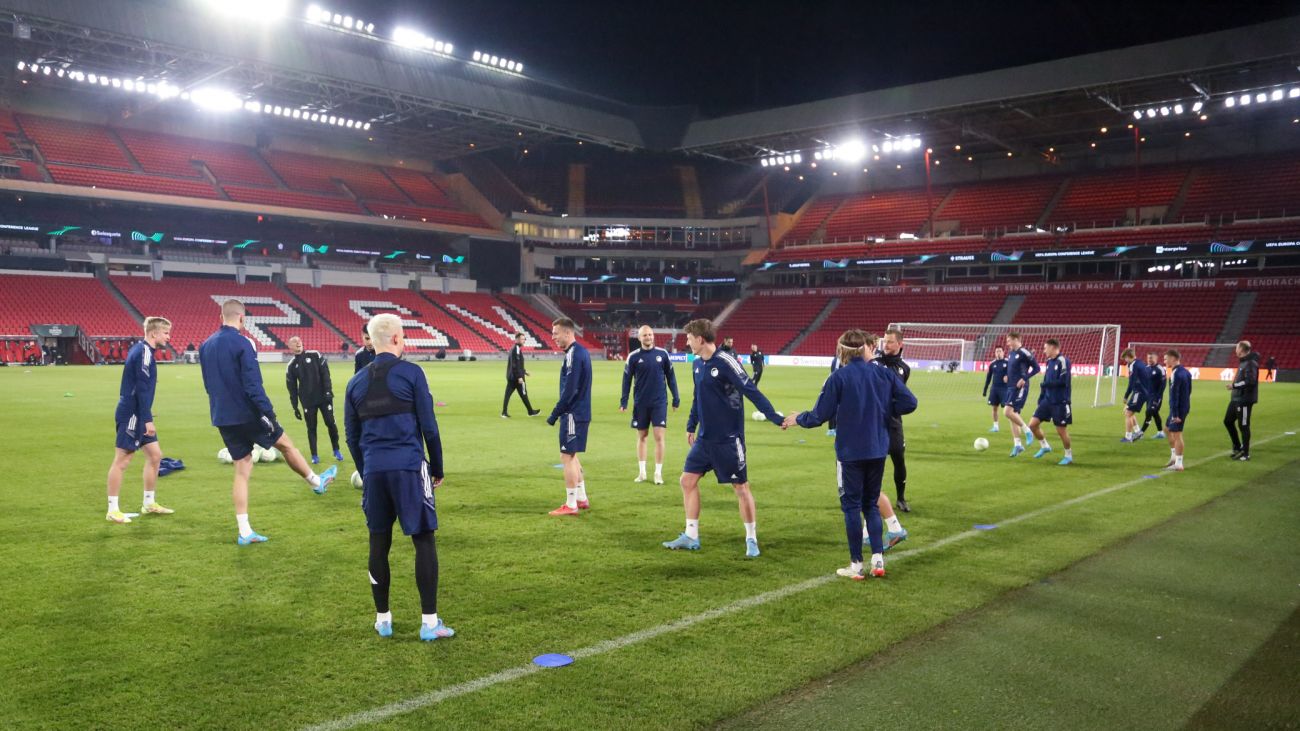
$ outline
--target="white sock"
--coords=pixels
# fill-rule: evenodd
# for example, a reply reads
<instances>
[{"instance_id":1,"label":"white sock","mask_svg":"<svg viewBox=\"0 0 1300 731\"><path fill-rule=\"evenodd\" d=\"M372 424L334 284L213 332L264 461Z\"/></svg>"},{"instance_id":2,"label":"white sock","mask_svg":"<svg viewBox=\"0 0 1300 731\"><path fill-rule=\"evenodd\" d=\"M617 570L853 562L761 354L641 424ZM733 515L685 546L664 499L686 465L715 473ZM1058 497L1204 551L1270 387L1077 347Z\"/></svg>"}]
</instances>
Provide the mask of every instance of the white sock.
<instances>
[{"instance_id":1,"label":"white sock","mask_svg":"<svg viewBox=\"0 0 1300 731\"><path fill-rule=\"evenodd\" d=\"M437 613L430 614L422 614L422 623L427 626L432 627L436 627L439 621Z\"/></svg>"},{"instance_id":2,"label":"white sock","mask_svg":"<svg viewBox=\"0 0 1300 731\"><path fill-rule=\"evenodd\" d=\"M1072 460L1072 449L1067 448L1064 452L1064 456L1067 458L1071 458Z\"/></svg>"},{"instance_id":3,"label":"white sock","mask_svg":"<svg viewBox=\"0 0 1300 731\"><path fill-rule=\"evenodd\" d=\"M756 523L751 522L749 523L744 523L746 535L746 540L752 539L756 540Z\"/></svg>"},{"instance_id":4,"label":"white sock","mask_svg":"<svg viewBox=\"0 0 1300 731\"><path fill-rule=\"evenodd\" d=\"M143 505L148 506L154 504L155 500L155 491L145 490L143 493Z\"/></svg>"},{"instance_id":5,"label":"white sock","mask_svg":"<svg viewBox=\"0 0 1300 731\"><path fill-rule=\"evenodd\" d=\"M896 532L901 532L902 528L901 524L896 515L886 518L885 521L889 531Z\"/></svg>"},{"instance_id":6,"label":"white sock","mask_svg":"<svg viewBox=\"0 0 1300 731\"><path fill-rule=\"evenodd\" d=\"M1039 440L1041 447L1045 449L1050 449L1050 445L1049 444L1045 438Z\"/></svg>"},{"instance_id":7,"label":"white sock","mask_svg":"<svg viewBox=\"0 0 1300 731\"><path fill-rule=\"evenodd\" d=\"M1174 457L1176 466L1183 466L1183 455L1177 455Z\"/></svg>"},{"instance_id":8,"label":"white sock","mask_svg":"<svg viewBox=\"0 0 1300 731\"><path fill-rule=\"evenodd\" d=\"M246 537L252 534L252 530L250 524L248 514L237 514L236 518L238 526L239 535L242 537Z\"/></svg>"},{"instance_id":9,"label":"white sock","mask_svg":"<svg viewBox=\"0 0 1300 731\"><path fill-rule=\"evenodd\" d=\"M687 536L694 540L699 540L699 520L686 519L686 525L685 532Z\"/></svg>"},{"instance_id":10,"label":"white sock","mask_svg":"<svg viewBox=\"0 0 1300 731\"><path fill-rule=\"evenodd\" d=\"M871 561L873 566L878 563L883 565L883 554L879 553L873 553L871 557Z\"/></svg>"},{"instance_id":11,"label":"white sock","mask_svg":"<svg viewBox=\"0 0 1300 731\"><path fill-rule=\"evenodd\" d=\"M647 476L646 467L646 461L642 460L638 462L639 468L639 476L643 478Z\"/></svg>"},{"instance_id":12,"label":"white sock","mask_svg":"<svg viewBox=\"0 0 1300 731\"><path fill-rule=\"evenodd\" d=\"M1016 446L1022 446L1022 442L1021 438L1017 437L1014 440L1015 447Z\"/></svg>"},{"instance_id":13,"label":"white sock","mask_svg":"<svg viewBox=\"0 0 1300 731\"><path fill-rule=\"evenodd\" d=\"M566 505L571 509L577 509L577 488L566 488Z\"/></svg>"},{"instance_id":14,"label":"white sock","mask_svg":"<svg viewBox=\"0 0 1300 731\"><path fill-rule=\"evenodd\" d=\"M392 615L391 611L387 612L381 613L376 613L376 618L375 622L376 626L383 622L387 622L391 624L392 620Z\"/></svg>"},{"instance_id":15,"label":"white sock","mask_svg":"<svg viewBox=\"0 0 1300 731\"><path fill-rule=\"evenodd\" d=\"M312 472L306 479L305 477L307 483L314 488L320 486L321 482L320 476Z\"/></svg>"},{"instance_id":16,"label":"white sock","mask_svg":"<svg viewBox=\"0 0 1300 731\"><path fill-rule=\"evenodd\" d=\"M576 496L578 501L584 502L588 500L585 487L585 481L580 482L576 488Z\"/></svg>"},{"instance_id":17,"label":"white sock","mask_svg":"<svg viewBox=\"0 0 1300 731\"><path fill-rule=\"evenodd\" d=\"M119 502L119 496L108 496L108 511L111 512L120 511Z\"/></svg>"},{"instance_id":18,"label":"white sock","mask_svg":"<svg viewBox=\"0 0 1300 731\"><path fill-rule=\"evenodd\" d=\"M1171 459L1176 457L1177 456L1176 449L1171 447L1170 451L1171 455Z\"/></svg>"},{"instance_id":19,"label":"white sock","mask_svg":"<svg viewBox=\"0 0 1300 731\"><path fill-rule=\"evenodd\" d=\"M863 569L863 565L862 562L855 562L851 561L849 568L851 572L858 573L862 573Z\"/></svg>"},{"instance_id":20,"label":"white sock","mask_svg":"<svg viewBox=\"0 0 1300 731\"><path fill-rule=\"evenodd\" d=\"M657 463L655 466L655 478L662 478L662 473L663 467L662 463Z\"/></svg>"}]
</instances>

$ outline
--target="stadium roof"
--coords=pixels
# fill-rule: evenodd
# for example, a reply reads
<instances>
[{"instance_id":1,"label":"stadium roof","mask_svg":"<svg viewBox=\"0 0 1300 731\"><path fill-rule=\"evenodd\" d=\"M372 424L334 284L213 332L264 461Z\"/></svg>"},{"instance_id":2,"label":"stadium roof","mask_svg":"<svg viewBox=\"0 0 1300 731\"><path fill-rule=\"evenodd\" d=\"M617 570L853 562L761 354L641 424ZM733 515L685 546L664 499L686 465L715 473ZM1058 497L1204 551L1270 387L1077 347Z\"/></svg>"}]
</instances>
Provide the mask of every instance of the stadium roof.
<instances>
[{"instance_id":1,"label":"stadium roof","mask_svg":"<svg viewBox=\"0 0 1300 731\"><path fill-rule=\"evenodd\" d=\"M1030 152L1085 139L1101 126L1121 124L1133 110L1183 100L1221 101L1228 93L1296 83L1300 51L1300 17L1164 42L712 119L694 119L692 109L639 107L470 61L468 48L448 54L417 50L384 40L388 35L353 32L291 16L264 28L251 20L213 17L199 4L122 0L0 0L0 30L13 38L14 60L37 60L60 67L167 83L187 92L217 85L247 102L283 108L285 119L265 111L257 123L269 132L312 133L310 124L288 117L289 109L369 123L367 130L319 128L319 136L337 136L340 146L374 139L391 151L442 159L514 144L578 139L620 150L660 149L750 162L775 152L817 148L856 136L919 135L927 145L963 144L975 152ZM39 84L78 93L94 108L134 117L174 113L177 104L56 79L42 79ZM1212 124L1234 124L1234 114L1216 114Z\"/></svg>"}]
</instances>

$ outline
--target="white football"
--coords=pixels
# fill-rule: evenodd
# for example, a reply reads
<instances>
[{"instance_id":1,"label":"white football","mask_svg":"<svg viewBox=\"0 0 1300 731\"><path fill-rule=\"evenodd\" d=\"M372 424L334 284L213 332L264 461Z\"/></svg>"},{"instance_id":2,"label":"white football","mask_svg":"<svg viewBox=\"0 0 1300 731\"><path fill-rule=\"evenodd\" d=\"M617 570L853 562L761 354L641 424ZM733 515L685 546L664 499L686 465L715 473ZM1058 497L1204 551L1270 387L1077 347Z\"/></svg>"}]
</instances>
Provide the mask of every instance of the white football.
<instances>
[{"instance_id":1,"label":"white football","mask_svg":"<svg viewBox=\"0 0 1300 731\"><path fill-rule=\"evenodd\" d=\"M351 483L354 488L359 489L363 489L363 481L362 477L358 471L354 471L351 476Z\"/></svg>"},{"instance_id":2,"label":"white football","mask_svg":"<svg viewBox=\"0 0 1300 731\"><path fill-rule=\"evenodd\" d=\"M231 456L228 448L221 448L217 454L217 460L223 464L233 464L233 460Z\"/></svg>"},{"instance_id":3,"label":"white football","mask_svg":"<svg viewBox=\"0 0 1300 731\"><path fill-rule=\"evenodd\" d=\"M258 445L254 445L251 454L251 458L254 463L263 461L264 453L264 449Z\"/></svg>"},{"instance_id":4,"label":"white football","mask_svg":"<svg viewBox=\"0 0 1300 731\"><path fill-rule=\"evenodd\" d=\"M274 462L279 458L280 454L276 448L272 447L263 451L261 457L261 461L266 462Z\"/></svg>"},{"instance_id":5,"label":"white football","mask_svg":"<svg viewBox=\"0 0 1300 731\"><path fill-rule=\"evenodd\" d=\"M751 418L755 421L764 421L766 418L764 414L760 411L757 410L752 413Z\"/></svg>"},{"instance_id":6,"label":"white football","mask_svg":"<svg viewBox=\"0 0 1300 731\"><path fill-rule=\"evenodd\" d=\"M983 451L989 448L989 441L985 438L981 437L974 440L973 448L977 451Z\"/></svg>"}]
</instances>

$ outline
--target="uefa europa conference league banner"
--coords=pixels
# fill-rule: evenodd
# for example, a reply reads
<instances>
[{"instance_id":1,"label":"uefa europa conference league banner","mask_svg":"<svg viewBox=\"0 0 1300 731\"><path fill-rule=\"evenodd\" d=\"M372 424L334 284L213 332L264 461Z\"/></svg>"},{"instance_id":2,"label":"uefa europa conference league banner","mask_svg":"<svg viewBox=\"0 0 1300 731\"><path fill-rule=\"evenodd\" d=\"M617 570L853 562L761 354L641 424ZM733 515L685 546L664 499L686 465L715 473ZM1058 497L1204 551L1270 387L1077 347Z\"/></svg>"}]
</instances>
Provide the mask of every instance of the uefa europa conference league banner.
<instances>
[{"instance_id":1,"label":"uefa europa conference league banner","mask_svg":"<svg viewBox=\"0 0 1300 731\"><path fill-rule=\"evenodd\" d=\"M1197 280L1123 281L1093 281L1041 283L972 284L838 287L799 289L773 289L756 291L757 296L800 296L805 294L835 296L863 294L931 293L936 294L975 293L1001 293L1014 294L1044 291L1064 292L1069 291L1092 292L1172 290L1246 290L1300 287L1300 276L1279 277L1225 277Z\"/></svg>"}]
</instances>

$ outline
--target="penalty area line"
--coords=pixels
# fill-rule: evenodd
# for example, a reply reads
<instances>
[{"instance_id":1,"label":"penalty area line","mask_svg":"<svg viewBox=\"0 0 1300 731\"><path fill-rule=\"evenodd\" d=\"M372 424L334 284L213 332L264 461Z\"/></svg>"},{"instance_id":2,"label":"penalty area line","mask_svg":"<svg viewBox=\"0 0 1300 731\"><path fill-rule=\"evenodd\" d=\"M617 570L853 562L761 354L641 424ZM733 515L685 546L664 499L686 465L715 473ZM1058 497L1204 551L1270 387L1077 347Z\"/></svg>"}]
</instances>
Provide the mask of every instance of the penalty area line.
<instances>
[{"instance_id":1,"label":"penalty area line","mask_svg":"<svg viewBox=\"0 0 1300 731\"><path fill-rule=\"evenodd\" d=\"M836 574L827 574L748 597L699 613L591 645L568 653L576 659L592 657L612 652L665 635L688 629L699 624L761 606L819 587L837 580ZM422 694L306 727L303 731L343 731L428 707L458 697L467 695L531 675L545 669L530 663L517 666ZM997 522L999 526L1012 525L1070 508L1076 505L1144 483L1148 478L1141 477L1103 488ZM890 553L890 561L894 562L934 551L986 533L982 530L967 530L915 548ZM1227 456L1230 451L1222 451L1189 464L1196 466ZM1294 433L1285 432L1254 442L1260 446ZM1161 476L1174 474L1162 471Z\"/></svg>"}]
</instances>

